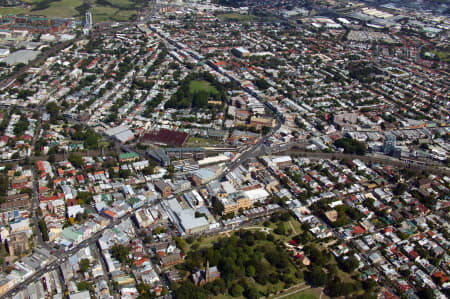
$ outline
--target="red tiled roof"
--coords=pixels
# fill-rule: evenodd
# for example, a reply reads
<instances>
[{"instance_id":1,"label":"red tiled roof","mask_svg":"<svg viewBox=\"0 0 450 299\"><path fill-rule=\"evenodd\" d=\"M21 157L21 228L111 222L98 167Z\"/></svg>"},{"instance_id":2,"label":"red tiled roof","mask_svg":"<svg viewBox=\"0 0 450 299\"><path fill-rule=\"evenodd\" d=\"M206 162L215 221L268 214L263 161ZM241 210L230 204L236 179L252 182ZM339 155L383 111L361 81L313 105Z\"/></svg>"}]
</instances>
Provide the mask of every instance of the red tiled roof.
<instances>
[{"instance_id":1,"label":"red tiled roof","mask_svg":"<svg viewBox=\"0 0 450 299\"><path fill-rule=\"evenodd\" d=\"M78 204L76 199L74 197L73 199L68 199L66 202L68 207L69 206L73 206Z\"/></svg>"},{"instance_id":2,"label":"red tiled roof","mask_svg":"<svg viewBox=\"0 0 450 299\"><path fill-rule=\"evenodd\" d=\"M150 260L146 258L142 258L138 260L133 263L137 266L139 266L143 264L143 263L148 261Z\"/></svg>"},{"instance_id":3,"label":"red tiled roof","mask_svg":"<svg viewBox=\"0 0 450 299\"><path fill-rule=\"evenodd\" d=\"M409 256L413 259L415 259L419 257L420 255L415 251L413 250L409 252Z\"/></svg>"},{"instance_id":4,"label":"red tiled roof","mask_svg":"<svg viewBox=\"0 0 450 299\"><path fill-rule=\"evenodd\" d=\"M408 291L411 287L407 284L399 284L398 286L400 289L401 290L404 292Z\"/></svg>"},{"instance_id":5,"label":"red tiled roof","mask_svg":"<svg viewBox=\"0 0 450 299\"><path fill-rule=\"evenodd\" d=\"M107 210L104 210L101 212L105 215L113 218L117 216L118 215L114 212L110 210L106 209Z\"/></svg>"},{"instance_id":6,"label":"red tiled roof","mask_svg":"<svg viewBox=\"0 0 450 299\"><path fill-rule=\"evenodd\" d=\"M362 234L366 231L360 226L358 225L353 228L353 233L356 234Z\"/></svg>"},{"instance_id":7,"label":"red tiled roof","mask_svg":"<svg viewBox=\"0 0 450 299\"><path fill-rule=\"evenodd\" d=\"M392 294L387 291L386 290L383 294L385 299L398 299L398 297Z\"/></svg>"},{"instance_id":8,"label":"red tiled roof","mask_svg":"<svg viewBox=\"0 0 450 299\"><path fill-rule=\"evenodd\" d=\"M40 198L40 202L45 202L50 201L57 200L63 197L63 194L59 194L57 195L56 195L48 197L42 197Z\"/></svg>"},{"instance_id":9,"label":"red tiled roof","mask_svg":"<svg viewBox=\"0 0 450 299\"><path fill-rule=\"evenodd\" d=\"M442 272L437 272L433 274L433 277L435 277L439 279L440 279L441 283L445 283L448 279L449 281L449 277L447 276Z\"/></svg>"}]
</instances>

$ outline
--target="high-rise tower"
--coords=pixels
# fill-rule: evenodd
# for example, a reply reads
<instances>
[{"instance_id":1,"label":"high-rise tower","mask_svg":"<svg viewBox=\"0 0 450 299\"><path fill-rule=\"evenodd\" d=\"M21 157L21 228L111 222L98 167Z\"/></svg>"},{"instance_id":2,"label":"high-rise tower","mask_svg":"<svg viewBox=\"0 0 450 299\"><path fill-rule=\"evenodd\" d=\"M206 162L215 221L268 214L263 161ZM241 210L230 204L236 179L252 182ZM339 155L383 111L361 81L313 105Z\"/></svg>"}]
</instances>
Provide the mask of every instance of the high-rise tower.
<instances>
[{"instance_id":1,"label":"high-rise tower","mask_svg":"<svg viewBox=\"0 0 450 299\"><path fill-rule=\"evenodd\" d=\"M392 154L396 147L396 139L395 135L391 134L386 134L385 136L385 140L383 144L383 152L388 155Z\"/></svg>"},{"instance_id":2,"label":"high-rise tower","mask_svg":"<svg viewBox=\"0 0 450 299\"><path fill-rule=\"evenodd\" d=\"M88 10L85 15L85 22L84 27L87 29L91 29L93 24L92 15L91 11Z\"/></svg>"}]
</instances>

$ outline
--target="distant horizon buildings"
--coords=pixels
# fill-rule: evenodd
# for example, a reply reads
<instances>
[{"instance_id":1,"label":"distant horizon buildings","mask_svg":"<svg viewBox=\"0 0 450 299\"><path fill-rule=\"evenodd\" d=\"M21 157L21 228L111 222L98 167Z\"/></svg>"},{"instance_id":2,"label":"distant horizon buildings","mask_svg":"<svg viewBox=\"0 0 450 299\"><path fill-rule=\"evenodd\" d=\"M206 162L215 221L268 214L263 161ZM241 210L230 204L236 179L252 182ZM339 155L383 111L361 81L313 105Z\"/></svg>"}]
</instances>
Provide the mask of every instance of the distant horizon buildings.
<instances>
[{"instance_id":1,"label":"distant horizon buildings","mask_svg":"<svg viewBox=\"0 0 450 299\"><path fill-rule=\"evenodd\" d=\"M70 22L69 20L58 18L50 18L42 16L15 15L14 15L5 15L0 17L0 29L12 30L17 31L26 31L32 33L40 33L40 34L60 32L67 28L67 27Z\"/></svg>"}]
</instances>

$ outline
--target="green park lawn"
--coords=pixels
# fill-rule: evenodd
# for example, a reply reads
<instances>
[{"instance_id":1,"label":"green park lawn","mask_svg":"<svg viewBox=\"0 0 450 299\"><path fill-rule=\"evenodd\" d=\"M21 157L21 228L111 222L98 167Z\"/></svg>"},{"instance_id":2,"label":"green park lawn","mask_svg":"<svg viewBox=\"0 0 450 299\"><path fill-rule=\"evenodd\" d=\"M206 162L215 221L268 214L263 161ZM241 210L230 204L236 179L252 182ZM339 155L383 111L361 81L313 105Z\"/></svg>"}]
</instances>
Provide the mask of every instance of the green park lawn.
<instances>
[{"instance_id":1,"label":"green park lawn","mask_svg":"<svg viewBox=\"0 0 450 299\"><path fill-rule=\"evenodd\" d=\"M443 51L437 50L439 51L435 51L435 54L438 56L439 60L443 61L444 62L449 62L450 60L450 51L446 50L448 51Z\"/></svg>"},{"instance_id":2,"label":"green park lawn","mask_svg":"<svg viewBox=\"0 0 450 299\"><path fill-rule=\"evenodd\" d=\"M299 286L297 290L288 290L277 295L270 297L270 299L276 299L280 298L287 299L317 299L321 297L321 294L323 299L329 299L328 295L322 294L322 288L307 288L307 285ZM307 289L304 288L306 287Z\"/></svg>"},{"instance_id":3,"label":"green park lawn","mask_svg":"<svg viewBox=\"0 0 450 299\"><path fill-rule=\"evenodd\" d=\"M316 299L318 298L313 295L307 294L298 293L300 294L294 294L283 298L292 299Z\"/></svg>"},{"instance_id":4,"label":"green park lawn","mask_svg":"<svg viewBox=\"0 0 450 299\"><path fill-rule=\"evenodd\" d=\"M29 10L25 9L26 8L16 7L0 7L0 15L17 14L24 14L29 13Z\"/></svg>"},{"instance_id":5,"label":"green park lawn","mask_svg":"<svg viewBox=\"0 0 450 299\"><path fill-rule=\"evenodd\" d=\"M94 22L116 21L125 21L129 20L132 15L136 13L136 11L134 10L126 10L118 9L113 7L105 6L96 6L91 10L93 15Z\"/></svg>"},{"instance_id":6,"label":"green park lawn","mask_svg":"<svg viewBox=\"0 0 450 299\"><path fill-rule=\"evenodd\" d=\"M301 225L297 220L292 217L287 221L281 221L277 223L271 222L273 221L268 221L268 225L267 227L271 229L274 234L275 239L279 240L283 242L288 242L292 240L292 238L302 233ZM275 231L281 222L284 226L286 230L291 230L291 232L287 235L282 235L275 233ZM292 229L292 227L295 229L295 233ZM261 225L262 228L265 225ZM290 222L292 226L291 228Z\"/></svg>"},{"instance_id":7,"label":"green park lawn","mask_svg":"<svg viewBox=\"0 0 450 299\"><path fill-rule=\"evenodd\" d=\"M220 142L218 141L213 139L194 137L189 137L188 142L187 140L186 146L191 147L196 147L211 146L216 145Z\"/></svg>"},{"instance_id":8,"label":"green park lawn","mask_svg":"<svg viewBox=\"0 0 450 299\"><path fill-rule=\"evenodd\" d=\"M210 237L198 239L193 242L192 244L188 244L188 251L193 250L192 248L194 244L198 244L198 248L205 248L212 247L214 243L218 241L221 238L223 238L227 236L224 234L218 234Z\"/></svg>"},{"instance_id":9,"label":"green park lawn","mask_svg":"<svg viewBox=\"0 0 450 299\"><path fill-rule=\"evenodd\" d=\"M217 15L218 18L225 21L251 21L256 19L256 16L252 15L246 15L235 13L229 13L227 14L223 14Z\"/></svg>"},{"instance_id":10,"label":"green park lawn","mask_svg":"<svg viewBox=\"0 0 450 299\"><path fill-rule=\"evenodd\" d=\"M66 18L70 17L83 18L84 16L80 15L80 11L76 9L86 4L83 0L61 0L57 1L49 0L34 0L28 2L33 5L29 9L21 7L4 7L0 8L0 15L17 14L40 15L50 17L59 17ZM103 0L101 5L94 2L91 8L93 16L94 22L115 21L126 21L130 19L132 15L136 14L136 9L141 5L137 4L130 0ZM47 8L39 9L39 4L42 8L45 4L49 4Z\"/></svg>"},{"instance_id":11,"label":"green park lawn","mask_svg":"<svg viewBox=\"0 0 450 299\"><path fill-rule=\"evenodd\" d=\"M132 1L126 0L106 0L106 2L110 3L111 6L115 7L119 7L127 9L133 8L134 3Z\"/></svg>"},{"instance_id":12,"label":"green park lawn","mask_svg":"<svg viewBox=\"0 0 450 299\"><path fill-rule=\"evenodd\" d=\"M297 293L292 294L282 298L286 299L315 299L320 298L314 294L314 290L310 289L307 290L301 291Z\"/></svg>"},{"instance_id":13,"label":"green park lawn","mask_svg":"<svg viewBox=\"0 0 450 299\"><path fill-rule=\"evenodd\" d=\"M247 227L241 231L235 231L220 235L207 238L201 238L194 241L190 244L186 251L188 256L187 260L191 259L198 260L199 256L197 255L199 250L207 250L215 247L214 244L218 245L220 258L217 264L220 264L223 257L229 250L228 246L233 246L235 251L250 252L248 257L252 258L252 253L259 250L258 254L262 254L260 261L265 265L271 265L264 269L272 275L281 275L279 274L284 272L276 268L276 264L270 264L277 261L270 258L276 256L274 252L282 249L276 244L288 242L295 236L302 233L302 228L299 222L294 219L290 216L288 217L281 215L277 217L274 215L273 220ZM297 275L307 268L298 264L296 259L287 251L282 255L288 257L284 264L285 278L289 277L291 283L288 285L281 280L275 280L271 284L270 279L261 285L257 280L258 276L245 276L246 280L251 281L253 286L261 296L266 296L271 299L285 298L290 299L329 299L328 296L322 293L323 288L312 288L304 282L303 277ZM341 270L336 259L331 254L331 257L326 257L326 264L336 265L336 274L342 283L356 283L352 275L359 275L356 270L350 274ZM305 241L303 245L311 246L318 254L326 250L325 241L322 242L314 239L313 240ZM249 241L248 236L244 231L252 231L253 233L262 229L271 231L271 237L263 238L260 236ZM231 293L229 291L217 296L211 296L215 299L231 298ZM364 292L360 289L353 294L359 295ZM242 239L238 240L229 237L235 235ZM306 240L308 236L301 236ZM187 264L192 263L192 261L187 261ZM236 255L232 259L237 259ZM232 257L226 257L228 260ZM310 254L314 254L312 250ZM323 264L323 256L321 259ZM239 299L244 297L240 296Z\"/></svg>"},{"instance_id":14,"label":"green park lawn","mask_svg":"<svg viewBox=\"0 0 450 299\"><path fill-rule=\"evenodd\" d=\"M80 6L84 3L83 2L82 0L64 0L60 1L55 1L50 3L50 7L42 10L31 11L30 14L41 15L43 15L49 17L61 17L65 18L68 17L72 17L78 15L79 13L76 9L76 7Z\"/></svg>"},{"instance_id":15,"label":"green park lawn","mask_svg":"<svg viewBox=\"0 0 450 299\"><path fill-rule=\"evenodd\" d=\"M250 252L257 251L261 254L262 253L261 261L265 266L266 271L270 271L271 274L283 272L285 276L291 278L293 285L296 285L303 282L303 278L297 278L295 274L298 270L296 265L286 256L286 258L283 270L282 270L274 265L271 265L267 256L264 256L264 252L275 252L279 249L273 241L269 241L265 239L252 240L252 245L240 243L236 243L236 250L242 251L244 247ZM208 248L212 248L215 244L223 244L229 240L231 241L228 236L232 236L236 232L230 232L227 234L222 234L218 236L214 236L207 238L202 238L193 242L186 247L187 256L185 263L190 264L193 255L200 250L204 250ZM250 277L246 276L247 281L253 281L254 288L262 295L275 294L282 291L286 288L286 284L283 281L279 280L273 282L267 281L263 284L258 283ZM216 295L211 297L216 299L229 298L231 294ZM219 249L219 255L223 255L229 249L225 249L222 253ZM230 258L234 261L236 257ZM289 253L283 253L282 256L283 256ZM244 297L235 297L239 299ZM222 242L218 240L221 239L223 238ZM222 260L223 256L218 259Z\"/></svg>"},{"instance_id":16,"label":"green park lawn","mask_svg":"<svg viewBox=\"0 0 450 299\"><path fill-rule=\"evenodd\" d=\"M216 94L218 93L217 89L213 86L207 81L203 80L194 80L196 81L191 81L189 84L189 89L190 93L197 93L203 91L205 91L210 94Z\"/></svg>"},{"instance_id":17,"label":"green park lawn","mask_svg":"<svg viewBox=\"0 0 450 299\"><path fill-rule=\"evenodd\" d=\"M114 15L110 16L110 19L117 21L126 21L130 20L131 17L136 14L136 10L124 10L118 9Z\"/></svg>"}]
</instances>

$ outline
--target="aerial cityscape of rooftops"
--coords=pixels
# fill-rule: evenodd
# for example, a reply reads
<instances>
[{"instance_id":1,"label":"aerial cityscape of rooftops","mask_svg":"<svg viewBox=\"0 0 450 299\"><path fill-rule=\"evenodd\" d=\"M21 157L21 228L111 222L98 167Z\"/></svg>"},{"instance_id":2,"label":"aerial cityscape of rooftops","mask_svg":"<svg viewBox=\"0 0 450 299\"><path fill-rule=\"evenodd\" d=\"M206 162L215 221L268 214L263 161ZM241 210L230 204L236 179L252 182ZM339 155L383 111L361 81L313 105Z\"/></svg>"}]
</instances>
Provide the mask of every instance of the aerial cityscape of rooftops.
<instances>
[{"instance_id":1,"label":"aerial cityscape of rooftops","mask_svg":"<svg viewBox=\"0 0 450 299\"><path fill-rule=\"evenodd\" d=\"M31 298L130 298L221 299L225 298L310 299L345 298L359 299L424 298L450 298L450 78L450 2L446 0L122 0L0 0L0 298L26 299Z\"/></svg>"}]
</instances>

